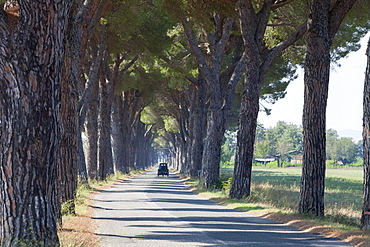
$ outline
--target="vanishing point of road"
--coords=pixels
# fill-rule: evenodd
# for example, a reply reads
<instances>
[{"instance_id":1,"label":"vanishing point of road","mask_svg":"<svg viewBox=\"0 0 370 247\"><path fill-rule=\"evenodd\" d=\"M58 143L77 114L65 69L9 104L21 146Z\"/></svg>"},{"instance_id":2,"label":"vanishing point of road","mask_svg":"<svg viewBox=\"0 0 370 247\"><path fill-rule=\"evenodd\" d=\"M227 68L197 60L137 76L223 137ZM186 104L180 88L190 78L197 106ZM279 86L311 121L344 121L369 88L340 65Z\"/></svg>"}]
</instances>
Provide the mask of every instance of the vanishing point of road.
<instances>
[{"instance_id":1,"label":"vanishing point of road","mask_svg":"<svg viewBox=\"0 0 370 247\"><path fill-rule=\"evenodd\" d=\"M141 175L134 177L101 192L94 197L95 219L97 226L97 233L101 239L101 246L106 247L129 247L133 246L142 247L154 247L158 246L165 247L188 246L246 246L250 247L275 246L317 246L324 247L351 246L334 238L327 238L320 235L300 231L293 227L255 216L249 213L237 211L210 201L198 196L191 192L187 188L175 174L171 173L169 177L156 177L156 169Z\"/></svg>"}]
</instances>

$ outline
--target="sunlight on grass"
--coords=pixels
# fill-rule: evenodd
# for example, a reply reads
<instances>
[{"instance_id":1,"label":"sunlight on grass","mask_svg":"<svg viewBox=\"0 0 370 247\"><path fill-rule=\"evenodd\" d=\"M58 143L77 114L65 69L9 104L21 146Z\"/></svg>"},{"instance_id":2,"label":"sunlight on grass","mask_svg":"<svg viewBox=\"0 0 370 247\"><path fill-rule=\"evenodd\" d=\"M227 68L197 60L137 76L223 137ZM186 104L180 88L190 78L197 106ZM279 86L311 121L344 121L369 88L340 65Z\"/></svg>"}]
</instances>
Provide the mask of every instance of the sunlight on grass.
<instances>
[{"instance_id":1,"label":"sunlight on grass","mask_svg":"<svg viewBox=\"0 0 370 247\"><path fill-rule=\"evenodd\" d=\"M196 189L198 187L197 192L213 200L240 210L247 211L269 210L270 211L280 211L284 213L297 213L299 201L301 176L302 171L300 167L279 168L253 167L252 175L251 194L249 197L239 200L231 200L227 198L230 186L229 180L232 175L232 168L221 168L222 185L222 189L216 190L207 190L200 188L198 181L194 180L191 182ZM362 169L357 167L344 168L329 168L326 173L325 206L325 217L320 219L314 218L309 219L323 224L328 224L338 229L359 229L362 201Z\"/></svg>"},{"instance_id":2,"label":"sunlight on grass","mask_svg":"<svg viewBox=\"0 0 370 247\"><path fill-rule=\"evenodd\" d=\"M327 215L340 215L352 217L354 221L359 222L359 217L361 216L362 196L362 169L358 168L331 168L327 170L326 178L325 197L326 212ZM252 181L259 199L257 200L265 200L273 206L288 208L292 210L296 210L299 198L301 168L259 168L254 169Z\"/></svg>"}]
</instances>

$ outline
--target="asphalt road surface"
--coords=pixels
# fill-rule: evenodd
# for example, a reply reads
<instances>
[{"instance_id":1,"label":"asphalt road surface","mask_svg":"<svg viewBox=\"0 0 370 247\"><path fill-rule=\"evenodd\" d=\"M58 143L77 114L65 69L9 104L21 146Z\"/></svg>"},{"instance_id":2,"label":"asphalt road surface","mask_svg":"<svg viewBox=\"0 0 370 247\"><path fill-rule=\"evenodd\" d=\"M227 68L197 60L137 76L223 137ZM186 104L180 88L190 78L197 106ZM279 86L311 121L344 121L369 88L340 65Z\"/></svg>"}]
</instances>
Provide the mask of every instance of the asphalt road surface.
<instances>
[{"instance_id":1,"label":"asphalt road surface","mask_svg":"<svg viewBox=\"0 0 370 247\"><path fill-rule=\"evenodd\" d=\"M180 246L270 246L292 246L296 247L303 246L351 246L334 238L326 238L316 234L312 234L300 231L292 227L266 219L254 216L246 212L240 212L212 202L190 192L175 174L171 173L169 177L156 177L156 169L138 176L134 177L101 192L94 197L95 217L97 228L96 232L101 238L102 246L110 247L133 246L144 247L167 246L171 247Z\"/></svg>"}]
</instances>

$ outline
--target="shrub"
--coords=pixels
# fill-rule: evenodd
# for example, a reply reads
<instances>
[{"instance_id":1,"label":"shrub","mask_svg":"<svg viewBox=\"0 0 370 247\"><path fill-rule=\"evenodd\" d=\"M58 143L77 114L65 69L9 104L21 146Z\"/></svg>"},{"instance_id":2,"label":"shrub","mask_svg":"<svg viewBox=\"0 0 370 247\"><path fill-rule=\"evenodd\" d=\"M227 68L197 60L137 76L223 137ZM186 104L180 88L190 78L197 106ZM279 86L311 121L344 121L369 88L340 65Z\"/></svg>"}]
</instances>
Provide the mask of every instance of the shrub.
<instances>
[{"instance_id":1,"label":"shrub","mask_svg":"<svg viewBox=\"0 0 370 247\"><path fill-rule=\"evenodd\" d=\"M234 162L226 161L225 162L221 162L220 166L222 167L220 168L229 168L234 166Z\"/></svg>"}]
</instances>

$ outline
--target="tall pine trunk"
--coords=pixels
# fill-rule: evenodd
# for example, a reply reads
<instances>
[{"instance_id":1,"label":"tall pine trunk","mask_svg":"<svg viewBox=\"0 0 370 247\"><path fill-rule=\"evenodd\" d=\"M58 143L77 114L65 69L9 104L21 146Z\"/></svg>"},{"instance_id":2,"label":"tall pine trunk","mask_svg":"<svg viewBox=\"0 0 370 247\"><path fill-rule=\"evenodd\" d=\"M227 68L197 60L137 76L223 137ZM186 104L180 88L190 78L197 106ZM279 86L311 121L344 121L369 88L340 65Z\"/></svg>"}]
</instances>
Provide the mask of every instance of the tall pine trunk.
<instances>
[{"instance_id":1,"label":"tall pine trunk","mask_svg":"<svg viewBox=\"0 0 370 247\"><path fill-rule=\"evenodd\" d=\"M199 69L201 76L205 79L209 96L209 105L207 111L207 124L203 150L201 179L204 187L208 188L214 185L218 179L219 173L221 150L223 136L225 129L225 114L228 114L223 109L224 105L233 103L223 99L221 82L220 78L222 70L223 55L227 44L229 40L233 25L234 20L230 18L226 18L220 15L215 14L213 19L216 26L215 33L208 35L214 37L210 41L210 54L206 57L197 43L191 23L183 18L182 22L189 45L197 60Z\"/></svg>"},{"instance_id":2,"label":"tall pine trunk","mask_svg":"<svg viewBox=\"0 0 370 247\"><path fill-rule=\"evenodd\" d=\"M122 109L122 102L121 95L114 95L114 97L112 109L112 141L113 149L114 167L115 171L119 171L123 173L129 173L129 168L125 165L125 161L127 160L126 156L126 152L124 152L124 135L122 127L121 119Z\"/></svg>"},{"instance_id":3,"label":"tall pine trunk","mask_svg":"<svg viewBox=\"0 0 370 247\"><path fill-rule=\"evenodd\" d=\"M137 167L135 168L142 170L146 169L150 164L150 149L152 142L151 133L150 135L150 130L151 129L147 130L146 126L143 122L139 121L138 126L137 139L136 144L137 142L137 150L136 161Z\"/></svg>"},{"instance_id":4,"label":"tall pine trunk","mask_svg":"<svg viewBox=\"0 0 370 247\"><path fill-rule=\"evenodd\" d=\"M206 96L205 80L199 77L198 82L196 89L194 87L194 98L192 98L191 103L193 106L192 118L193 122L193 129L190 129L190 132L192 132L191 144L189 145L191 154L190 155L189 174L192 176L199 176L199 172L202 168L202 166L203 143L205 132L206 115L205 112L206 106L205 102Z\"/></svg>"},{"instance_id":5,"label":"tall pine trunk","mask_svg":"<svg viewBox=\"0 0 370 247\"><path fill-rule=\"evenodd\" d=\"M311 3L308 25L307 50L305 66L305 74L304 83L305 83L303 119L303 137L304 141L302 179L299 207L300 213L310 213L319 216L324 216L325 159L326 139L325 129L326 127L326 108L330 68L330 47L343 19L357 0L339 0L331 4L331 0L322 1L312 0Z\"/></svg>"},{"instance_id":6,"label":"tall pine trunk","mask_svg":"<svg viewBox=\"0 0 370 247\"><path fill-rule=\"evenodd\" d=\"M79 120L78 127L78 145L77 149L78 155L78 174L80 182L82 182L84 183L88 181L88 176L87 171L86 160L85 156L83 139L82 135L83 129L83 123L79 123L81 122Z\"/></svg>"},{"instance_id":7,"label":"tall pine trunk","mask_svg":"<svg viewBox=\"0 0 370 247\"><path fill-rule=\"evenodd\" d=\"M58 162L58 186L61 203L68 202L68 209L69 213L74 214L75 210L74 200L77 187L78 161L78 152L75 151L78 149L78 112L77 114L78 97L77 93L70 88L75 88L76 83L69 76L72 55L67 50L63 80L61 86L61 120L62 128L59 146L57 164Z\"/></svg>"},{"instance_id":8,"label":"tall pine trunk","mask_svg":"<svg viewBox=\"0 0 370 247\"><path fill-rule=\"evenodd\" d=\"M238 126L236 154L235 161L234 172L230 190L230 198L240 198L250 195L250 191L252 164L257 120L259 109L259 96L264 76L260 69L263 59L261 55L262 45L262 40L267 23L270 9L269 1L266 1L262 9L258 15L262 15L258 18L253 8L251 1L238 1L238 6L241 19L241 26L244 45L244 53L247 63L245 76L244 87L242 92L241 103Z\"/></svg>"},{"instance_id":9,"label":"tall pine trunk","mask_svg":"<svg viewBox=\"0 0 370 247\"><path fill-rule=\"evenodd\" d=\"M98 81L95 81L91 90L91 100L88 104L88 111L87 111L85 127L87 140L87 144L88 148L87 153L87 164L88 178L93 180L99 178L98 169L98 109L99 111L98 102L99 92ZM93 78L90 80L94 80Z\"/></svg>"},{"instance_id":10,"label":"tall pine trunk","mask_svg":"<svg viewBox=\"0 0 370 247\"><path fill-rule=\"evenodd\" d=\"M241 109L239 119L239 126L237 144L236 158L232 183L230 191L230 197L235 198L240 198L250 195L251 172L258 113L259 109L259 99L261 88L267 72L275 57L285 49L296 42L306 31L306 25L302 25L296 29L293 33L274 47L269 49L265 46L264 39L265 33L272 10L291 3L287 1L278 6L273 6L273 1L265 1L257 13L251 0L238 0L237 2L240 19L240 24L244 45L244 52L243 57L247 60L242 64L246 64L246 74L242 97Z\"/></svg>"},{"instance_id":11,"label":"tall pine trunk","mask_svg":"<svg viewBox=\"0 0 370 247\"><path fill-rule=\"evenodd\" d=\"M111 130L110 126L111 120L111 108L112 104L113 90L111 89L112 85L106 80L104 76L101 76L100 83L100 110L99 125L100 133L98 138L99 150L98 154L99 158L99 164L98 162L99 172L99 176L101 179L105 179L107 175L114 173L113 166L112 148L111 139Z\"/></svg>"},{"instance_id":12,"label":"tall pine trunk","mask_svg":"<svg viewBox=\"0 0 370 247\"><path fill-rule=\"evenodd\" d=\"M366 53L367 57L367 66L366 70L364 86L363 105L363 140L364 162L364 172L363 201L362 212L361 225L362 229L370 229L370 39L369 37L368 45Z\"/></svg>"},{"instance_id":13,"label":"tall pine trunk","mask_svg":"<svg viewBox=\"0 0 370 247\"><path fill-rule=\"evenodd\" d=\"M309 23L307 35L307 49L305 62L305 66L304 85L305 83L304 96L303 125L303 163L301 185L299 208L300 213L311 213L320 216L324 216L324 196L326 149L326 111L330 70L330 48L329 25L329 16L330 0L313 0L310 9Z\"/></svg>"},{"instance_id":14,"label":"tall pine trunk","mask_svg":"<svg viewBox=\"0 0 370 247\"><path fill-rule=\"evenodd\" d=\"M206 134L204 142L203 156L202 161L202 170L201 179L204 187L209 188L214 185L219 177L220 160L223 135L223 120L221 108L221 104L220 100L214 99L210 106L207 110L207 121Z\"/></svg>"},{"instance_id":15,"label":"tall pine trunk","mask_svg":"<svg viewBox=\"0 0 370 247\"><path fill-rule=\"evenodd\" d=\"M81 77L82 71L82 62L84 58L84 53L88 39L92 32L87 28L93 26L91 22L96 22L97 17L101 14L97 9L100 4L105 5L95 0L82 4L74 4L70 16L70 20L67 35L65 40L66 48L66 56L65 60L63 78L61 86L61 111L62 125L61 140L59 146L58 163L59 167L58 170L60 175L58 175L61 200L63 202L68 201L72 202L74 198L75 192L77 185L77 174L80 174L80 181L86 181L87 177L85 159L82 147L79 142L82 144L79 122L78 107L78 90L77 86ZM74 213L74 203L70 203L70 212ZM81 156L81 162L78 161ZM82 20L81 16L85 16Z\"/></svg>"},{"instance_id":16,"label":"tall pine trunk","mask_svg":"<svg viewBox=\"0 0 370 247\"><path fill-rule=\"evenodd\" d=\"M189 111L190 106L189 105L189 101L187 100L186 93L178 93L177 97L178 96L176 100L179 107L179 109L178 113L176 117L179 124L179 130L178 141L181 142L181 167L180 172L186 174L189 172L190 158L191 158L189 154L190 133L189 132L191 124L192 126L191 120L189 116Z\"/></svg>"},{"instance_id":17,"label":"tall pine trunk","mask_svg":"<svg viewBox=\"0 0 370 247\"><path fill-rule=\"evenodd\" d=\"M259 96L261 84L258 74L258 59L254 59L257 60L254 64L250 63L247 67L244 87L242 95L242 99L239 117L239 122L238 126L237 139L236 155L235 159L234 172L230 190L230 197L239 199L245 196L249 196L250 194L251 176L254 146L258 114L259 110ZM258 58L260 54L256 53L251 53L254 58Z\"/></svg>"},{"instance_id":18,"label":"tall pine trunk","mask_svg":"<svg viewBox=\"0 0 370 247\"><path fill-rule=\"evenodd\" d=\"M0 246L38 245L43 246L59 246L56 223L57 211L56 205L57 155L60 135L59 128L60 88L64 55L64 43L71 1L19 1L19 12L13 9L14 19L9 28L4 10L0 10L0 80L1 94L0 103L1 123L0 140L0 174L2 182L0 189L1 208L0 213Z\"/></svg>"},{"instance_id":19,"label":"tall pine trunk","mask_svg":"<svg viewBox=\"0 0 370 247\"><path fill-rule=\"evenodd\" d=\"M79 55L74 53L75 39L75 32L77 27L73 26L73 19L74 11L71 11L69 28L67 33L66 42L66 50L61 88L61 136L59 146L57 163L58 165L58 192L60 199L60 203L69 202L65 205L68 213L73 214L75 213L75 206L74 199L78 181L77 177L78 173L78 152L75 151L78 149L78 114L77 110L78 106L78 94L76 89L78 80L75 75L77 75L79 70L81 67L76 58ZM61 203L58 210L61 214ZM62 218L60 213L59 218L60 223Z\"/></svg>"}]
</instances>

